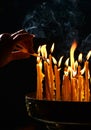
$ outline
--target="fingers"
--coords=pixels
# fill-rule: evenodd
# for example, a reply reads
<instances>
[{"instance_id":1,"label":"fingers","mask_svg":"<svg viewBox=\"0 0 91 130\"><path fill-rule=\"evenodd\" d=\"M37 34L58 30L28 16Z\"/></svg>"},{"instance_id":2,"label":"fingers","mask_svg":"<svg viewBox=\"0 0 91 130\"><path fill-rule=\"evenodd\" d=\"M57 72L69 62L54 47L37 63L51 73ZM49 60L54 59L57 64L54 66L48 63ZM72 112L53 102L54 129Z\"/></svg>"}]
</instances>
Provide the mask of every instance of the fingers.
<instances>
[{"instance_id":1,"label":"fingers","mask_svg":"<svg viewBox=\"0 0 91 130\"><path fill-rule=\"evenodd\" d=\"M20 30L16 32L11 34L11 37L15 39L15 38L20 36L23 35L30 35L31 37L35 37L35 35L33 34L31 34L27 32L23 29Z\"/></svg>"},{"instance_id":2,"label":"fingers","mask_svg":"<svg viewBox=\"0 0 91 130\"><path fill-rule=\"evenodd\" d=\"M18 35L13 36L13 40L17 42L21 40L22 40L22 41L26 39L26 41L29 37L30 39L35 37L35 35L27 33L22 33L20 34L16 34ZM11 35L11 37L12 37L12 36Z\"/></svg>"},{"instance_id":3,"label":"fingers","mask_svg":"<svg viewBox=\"0 0 91 130\"><path fill-rule=\"evenodd\" d=\"M13 41L15 46L19 45L17 46L20 48L26 48L29 53L34 53L33 44L33 39L35 36L35 35L27 33L20 33L22 34L18 34L13 37ZM15 48L16 48L17 47L15 47Z\"/></svg>"},{"instance_id":4,"label":"fingers","mask_svg":"<svg viewBox=\"0 0 91 130\"><path fill-rule=\"evenodd\" d=\"M26 59L30 57L30 54L25 52L25 51L23 52L19 51L14 51L16 52L12 52L12 60L15 60Z\"/></svg>"},{"instance_id":5,"label":"fingers","mask_svg":"<svg viewBox=\"0 0 91 130\"><path fill-rule=\"evenodd\" d=\"M20 30L16 32L11 34L12 39L13 37L19 34L28 33L23 29Z\"/></svg>"}]
</instances>

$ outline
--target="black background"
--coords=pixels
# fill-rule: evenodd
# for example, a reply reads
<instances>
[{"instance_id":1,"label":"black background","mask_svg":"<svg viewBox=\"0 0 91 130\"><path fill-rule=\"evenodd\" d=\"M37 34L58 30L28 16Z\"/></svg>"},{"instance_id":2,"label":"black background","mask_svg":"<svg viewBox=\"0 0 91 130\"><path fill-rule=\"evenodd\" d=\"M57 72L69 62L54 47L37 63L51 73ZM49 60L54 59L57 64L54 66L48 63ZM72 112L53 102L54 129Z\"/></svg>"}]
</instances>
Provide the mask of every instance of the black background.
<instances>
[{"instance_id":1,"label":"black background","mask_svg":"<svg viewBox=\"0 0 91 130\"><path fill-rule=\"evenodd\" d=\"M0 31L1 33L6 32L14 32L22 28L22 23L26 14L27 14L28 10L33 10L36 6L38 4L42 2L41 0L22 0L24 1L20 0L6 0L8 1L4 0L1 0L0 3Z\"/></svg>"},{"instance_id":2,"label":"black background","mask_svg":"<svg viewBox=\"0 0 91 130\"><path fill-rule=\"evenodd\" d=\"M25 17L25 16L28 12L33 10L44 1L49 1L47 0L22 0L24 1L20 0L10 0L4 1L6 0L1 0L0 3L0 33L7 32L13 32L18 30L22 28L22 23ZM84 33L85 34L87 35L90 31L91 30L91 26L90 22L91 20L90 16L91 8L91 2L90 0L86 0L80 1L82 0L76 0L78 3L78 7L86 17L85 18L85 27L81 28ZM52 4L52 0L49 0L51 4Z\"/></svg>"},{"instance_id":3,"label":"black background","mask_svg":"<svg viewBox=\"0 0 91 130\"><path fill-rule=\"evenodd\" d=\"M0 68L0 92L0 103L2 107L0 107L0 120L5 122L4 123L6 124L6 122L9 122L8 124L12 125L11 124L10 122L13 122L15 126L15 124L20 124L24 125L24 123L26 123L28 118L27 115L25 106L25 102L24 98L25 94L26 94L32 91L35 91L36 81L36 73L35 58L31 57L31 58L18 61L15 61L10 63L3 68ZM19 30L20 29L22 29L22 23L28 11L35 9L37 5L44 1L42 0L0 0L0 33L9 32L7 33L12 33ZM79 5L79 9L83 12L86 17L85 18L85 25L80 27L79 30L83 37L87 36L90 32L91 34L91 1L89 0L77 0L80 1L78 5Z\"/></svg>"}]
</instances>

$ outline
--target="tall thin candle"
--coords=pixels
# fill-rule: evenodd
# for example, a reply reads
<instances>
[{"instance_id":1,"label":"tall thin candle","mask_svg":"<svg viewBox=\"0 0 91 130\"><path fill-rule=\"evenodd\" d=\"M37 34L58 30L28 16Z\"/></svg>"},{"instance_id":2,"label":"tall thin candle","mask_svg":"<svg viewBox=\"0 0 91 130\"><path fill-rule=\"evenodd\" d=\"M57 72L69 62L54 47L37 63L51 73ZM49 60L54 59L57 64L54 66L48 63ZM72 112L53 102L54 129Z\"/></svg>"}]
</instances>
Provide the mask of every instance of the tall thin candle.
<instances>
[{"instance_id":1,"label":"tall thin candle","mask_svg":"<svg viewBox=\"0 0 91 130\"><path fill-rule=\"evenodd\" d=\"M53 57L52 56L54 64L54 68L55 80L56 93L56 100L60 100L61 96L60 98L60 80L59 76L60 76L58 72L58 68L56 59Z\"/></svg>"},{"instance_id":2,"label":"tall thin candle","mask_svg":"<svg viewBox=\"0 0 91 130\"><path fill-rule=\"evenodd\" d=\"M54 76L53 67L52 58L52 54L54 47L54 43L53 43L50 51L49 58L49 67L50 73L49 71L50 77L49 75L50 79L50 85L51 93L52 101L54 98Z\"/></svg>"}]
</instances>

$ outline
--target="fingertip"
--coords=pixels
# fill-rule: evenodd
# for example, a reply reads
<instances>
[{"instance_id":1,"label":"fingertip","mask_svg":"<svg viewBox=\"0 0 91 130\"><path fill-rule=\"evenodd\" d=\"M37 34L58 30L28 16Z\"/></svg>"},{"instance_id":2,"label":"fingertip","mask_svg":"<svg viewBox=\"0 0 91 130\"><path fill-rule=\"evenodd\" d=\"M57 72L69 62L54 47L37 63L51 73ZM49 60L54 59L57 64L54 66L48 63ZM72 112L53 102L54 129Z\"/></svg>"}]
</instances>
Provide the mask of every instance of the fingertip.
<instances>
[{"instance_id":1,"label":"fingertip","mask_svg":"<svg viewBox=\"0 0 91 130\"><path fill-rule=\"evenodd\" d=\"M31 35L29 36L34 38L36 36L33 34L29 34Z\"/></svg>"},{"instance_id":2,"label":"fingertip","mask_svg":"<svg viewBox=\"0 0 91 130\"><path fill-rule=\"evenodd\" d=\"M10 34L8 33L2 33L4 34L0 34L0 40L3 41L4 41L10 38Z\"/></svg>"},{"instance_id":3,"label":"fingertip","mask_svg":"<svg viewBox=\"0 0 91 130\"><path fill-rule=\"evenodd\" d=\"M28 33L23 29L21 29L11 34L11 37L13 37L19 34Z\"/></svg>"},{"instance_id":4,"label":"fingertip","mask_svg":"<svg viewBox=\"0 0 91 130\"><path fill-rule=\"evenodd\" d=\"M33 36L34 37L35 37L34 33Z\"/></svg>"}]
</instances>

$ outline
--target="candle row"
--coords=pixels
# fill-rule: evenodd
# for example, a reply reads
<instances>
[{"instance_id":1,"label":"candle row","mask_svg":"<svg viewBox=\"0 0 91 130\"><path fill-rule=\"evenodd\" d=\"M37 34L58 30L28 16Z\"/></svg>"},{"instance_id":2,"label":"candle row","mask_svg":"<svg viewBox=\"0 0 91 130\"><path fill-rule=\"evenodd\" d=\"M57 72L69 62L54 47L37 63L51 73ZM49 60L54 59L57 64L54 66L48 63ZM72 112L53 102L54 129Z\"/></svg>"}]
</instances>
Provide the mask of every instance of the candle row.
<instances>
[{"instance_id":1,"label":"candle row","mask_svg":"<svg viewBox=\"0 0 91 130\"><path fill-rule=\"evenodd\" d=\"M84 63L84 67L82 68L83 67L79 64L77 63L81 61L82 61L82 53L81 52L78 58L78 62L76 60L75 62L74 53L77 46L77 43L74 41L72 44L70 51L70 58L67 59L65 63L63 78L61 80L60 78L61 72L61 68L60 68L63 57L63 56L60 58L58 62L57 61L52 55L54 47L54 42L53 44L50 51L49 55L48 55L46 47L46 45L43 45L38 48L37 61L37 66L36 64L37 70L37 87L36 98L40 100L44 99L49 100L73 101L86 101L86 102L90 101L90 79L89 64L89 60L88 62L90 55L91 57L91 51L88 53L86 61ZM79 58L80 56L81 58ZM70 64L69 62L70 60Z\"/></svg>"}]
</instances>

